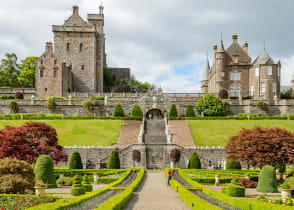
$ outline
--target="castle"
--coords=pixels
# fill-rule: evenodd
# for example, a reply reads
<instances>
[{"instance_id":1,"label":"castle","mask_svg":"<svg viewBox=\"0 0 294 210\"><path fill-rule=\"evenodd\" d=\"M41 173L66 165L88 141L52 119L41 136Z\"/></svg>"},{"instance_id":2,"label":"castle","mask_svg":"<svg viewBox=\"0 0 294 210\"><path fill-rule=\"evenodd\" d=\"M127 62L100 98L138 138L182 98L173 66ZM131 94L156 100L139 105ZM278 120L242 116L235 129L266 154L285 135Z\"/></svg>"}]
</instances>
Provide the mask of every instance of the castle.
<instances>
[{"instance_id":1,"label":"castle","mask_svg":"<svg viewBox=\"0 0 294 210\"><path fill-rule=\"evenodd\" d=\"M248 42L246 41L242 47L237 43L238 36L235 32L232 36L232 44L225 50L222 39L219 46L215 45L213 47L213 60L211 68L207 57L207 59L201 82L201 93L211 93L218 94L222 91L226 91L230 98L251 98L255 100L269 100L279 98L280 94L281 65L280 61L275 62L270 56L264 48L263 52L251 63L251 58L248 54Z\"/></svg>"},{"instance_id":2,"label":"castle","mask_svg":"<svg viewBox=\"0 0 294 210\"><path fill-rule=\"evenodd\" d=\"M88 14L87 19L89 21L84 21L80 15L78 6L73 6L73 14L67 19L63 25L53 25L52 30L54 34L54 50L52 42L47 42L45 51L39 58L36 63L35 72L35 82L36 94L38 97L57 96L67 96L72 92L103 93L104 86L103 81L103 73L106 66L109 72L109 73L113 80L124 81L128 83L130 82L130 68L111 68L107 67L105 48L105 35L103 30L104 24L103 6L99 6L99 14Z\"/></svg>"}]
</instances>

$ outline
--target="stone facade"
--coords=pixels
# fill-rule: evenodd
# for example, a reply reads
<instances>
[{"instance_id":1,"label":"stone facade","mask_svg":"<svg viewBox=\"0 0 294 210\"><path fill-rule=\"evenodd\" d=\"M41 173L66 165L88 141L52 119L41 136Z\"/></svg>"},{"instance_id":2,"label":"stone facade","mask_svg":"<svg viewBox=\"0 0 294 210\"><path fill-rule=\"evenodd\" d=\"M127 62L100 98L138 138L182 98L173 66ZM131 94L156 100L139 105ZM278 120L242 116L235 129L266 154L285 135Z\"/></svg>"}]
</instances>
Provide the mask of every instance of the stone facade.
<instances>
[{"instance_id":1,"label":"stone facade","mask_svg":"<svg viewBox=\"0 0 294 210\"><path fill-rule=\"evenodd\" d=\"M104 67L107 67L105 48L104 20L103 7L99 6L99 14L88 14L86 22L79 14L78 6L73 6L73 14L67 19L63 25L53 25L52 30L54 34L54 51L52 42L47 42L45 51L36 62L35 86L37 97L58 96L67 96L69 92L103 93L103 71ZM127 73L124 68L121 73L118 67L114 73L113 71L114 77L127 79L126 78L130 72L129 68Z\"/></svg>"},{"instance_id":2,"label":"stone facade","mask_svg":"<svg viewBox=\"0 0 294 210\"><path fill-rule=\"evenodd\" d=\"M279 98L280 92L281 65L280 61L275 62L265 50L251 63L251 58L248 54L248 45L247 40L242 47L238 44L237 39L238 37L235 33L232 37L233 43L225 50L222 40L219 46L215 45L213 47L213 60L211 68L207 57L207 60L201 83L201 89L202 93L212 93L217 94L223 89L227 91L229 96L239 98L240 96L257 100L270 100L275 98Z\"/></svg>"}]
</instances>

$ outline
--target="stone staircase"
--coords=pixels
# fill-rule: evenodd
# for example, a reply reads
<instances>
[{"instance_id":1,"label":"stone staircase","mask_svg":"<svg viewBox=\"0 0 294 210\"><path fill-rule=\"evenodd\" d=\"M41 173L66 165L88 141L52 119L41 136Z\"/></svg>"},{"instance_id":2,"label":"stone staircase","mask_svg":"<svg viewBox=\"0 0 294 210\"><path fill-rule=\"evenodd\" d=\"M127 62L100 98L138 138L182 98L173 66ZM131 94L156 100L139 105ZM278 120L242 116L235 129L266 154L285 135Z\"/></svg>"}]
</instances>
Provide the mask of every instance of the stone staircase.
<instances>
[{"instance_id":1,"label":"stone staircase","mask_svg":"<svg viewBox=\"0 0 294 210\"><path fill-rule=\"evenodd\" d=\"M165 131L165 123L164 119L150 119L152 120L147 120L146 123L144 138L144 143L147 144L166 144L167 142L167 137Z\"/></svg>"}]
</instances>

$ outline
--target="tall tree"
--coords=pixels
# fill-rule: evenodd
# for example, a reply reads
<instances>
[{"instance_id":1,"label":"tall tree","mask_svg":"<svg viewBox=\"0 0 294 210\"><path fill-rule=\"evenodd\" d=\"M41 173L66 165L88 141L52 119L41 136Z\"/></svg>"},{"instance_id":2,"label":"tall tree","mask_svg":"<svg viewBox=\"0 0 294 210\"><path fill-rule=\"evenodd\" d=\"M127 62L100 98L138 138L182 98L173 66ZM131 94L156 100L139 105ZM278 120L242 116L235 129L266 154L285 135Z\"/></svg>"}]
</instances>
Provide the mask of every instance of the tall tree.
<instances>
[{"instance_id":1,"label":"tall tree","mask_svg":"<svg viewBox=\"0 0 294 210\"><path fill-rule=\"evenodd\" d=\"M283 164L294 164L294 134L284 129L278 128L266 128L256 127L252 129L247 129L243 128L238 135L230 137L228 143L225 148L225 152L226 152L229 160L239 161L247 163L248 167L253 166L262 167L266 165L273 165L280 166Z\"/></svg>"},{"instance_id":2,"label":"tall tree","mask_svg":"<svg viewBox=\"0 0 294 210\"><path fill-rule=\"evenodd\" d=\"M18 69L17 58L16 54L12 53L10 54L8 53L4 55L7 58L3 58L1 61L0 70L0 87L18 87L18 82L17 78L19 73Z\"/></svg>"},{"instance_id":3,"label":"tall tree","mask_svg":"<svg viewBox=\"0 0 294 210\"><path fill-rule=\"evenodd\" d=\"M27 57L26 59L22 60L20 65L19 66L19 74L17 78L19 86L25 88L32 88L34 87L35 77L35 64L38 58L39 57L32 56L34 57Z\"/></svg>"}]
</instances>

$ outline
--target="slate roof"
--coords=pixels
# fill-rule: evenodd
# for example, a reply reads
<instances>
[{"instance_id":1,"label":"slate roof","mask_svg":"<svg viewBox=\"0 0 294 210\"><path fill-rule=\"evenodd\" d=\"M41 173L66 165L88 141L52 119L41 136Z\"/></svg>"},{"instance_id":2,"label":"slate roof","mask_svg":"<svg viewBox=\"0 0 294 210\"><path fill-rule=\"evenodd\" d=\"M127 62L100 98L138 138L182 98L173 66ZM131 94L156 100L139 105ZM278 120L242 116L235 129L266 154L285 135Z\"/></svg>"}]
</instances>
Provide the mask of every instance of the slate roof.
<instances>
[{"instance_id":1,"label":"slate roof","mask_svg":"<svg viewBox=\"0 0 294 210\"><path fill-rule=\"evenodd\" d=\"M217 47L217 53L224 52L225 52L223 42L221 39L220 45Z\"/></svg>"},{"instance_id":2,"label":"slate roof","mask_svg":"<svg viewBox=\"0 0 294 210\"><path fill-rule=\"evenodd\" d=\"M275 63L274 62L273 60L267 52L265 49L254 61L253 64L258 64L263 65L269 62L271 63Z\"/></svg>"},{"instance_id":3,"label":"slate roof","mask_svg":"<svg viewBox=\"0 0 294 210\"><path fill-rule=\"evenodd\" d=\"M231 57L232 60L233 58L233 56L238 56L238 62L243 63L249 63L251 62L251 58L242 48L238 43L233 43L226 49L226 53Z\"/></svg>"},{"instance_id":4,"label":"slate roof","mask_svg":"<svg viewBox=\"0 0 294 210\"><path fill-rule=\"evenodd\" d=\"M204 81L208 80L210 68L209 62L208 58L207 58L205 67L202 78L202 81Z\"/></svg>"}]
</instances>

